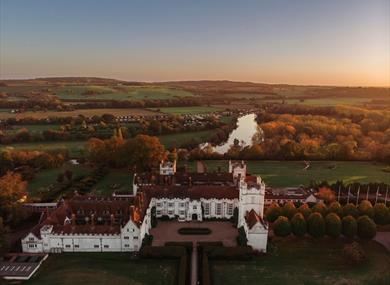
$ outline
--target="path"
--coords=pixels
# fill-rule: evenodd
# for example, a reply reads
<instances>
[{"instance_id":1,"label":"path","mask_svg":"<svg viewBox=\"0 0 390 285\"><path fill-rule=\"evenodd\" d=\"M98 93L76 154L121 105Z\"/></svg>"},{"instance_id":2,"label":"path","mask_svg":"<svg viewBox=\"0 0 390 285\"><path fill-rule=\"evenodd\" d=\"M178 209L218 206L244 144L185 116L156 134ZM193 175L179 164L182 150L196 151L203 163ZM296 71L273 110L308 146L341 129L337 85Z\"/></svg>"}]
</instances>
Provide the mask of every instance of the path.
<instances>
[{"instance_id":1,"label":"path","mask_svg":"<svg viewBox=\"0 0 390 285\"><path fill-rule=\"evenodd\" d=\"M376 236L375 236L374 240L381 244L390 252L390 232L377 232Z\"/></svg>"},{"instance_id":2,"label":"path","mask_svg":"<svg viewBox=\"0 0 390 285\"><path fill-rule=\"evenodd\" d=\"M195 241L193 244L193 247L191 259L191 285L197 285L198 277L198 263L197 259L198 255L197 250L197 244Z\"/></svg>"}]
</instances>

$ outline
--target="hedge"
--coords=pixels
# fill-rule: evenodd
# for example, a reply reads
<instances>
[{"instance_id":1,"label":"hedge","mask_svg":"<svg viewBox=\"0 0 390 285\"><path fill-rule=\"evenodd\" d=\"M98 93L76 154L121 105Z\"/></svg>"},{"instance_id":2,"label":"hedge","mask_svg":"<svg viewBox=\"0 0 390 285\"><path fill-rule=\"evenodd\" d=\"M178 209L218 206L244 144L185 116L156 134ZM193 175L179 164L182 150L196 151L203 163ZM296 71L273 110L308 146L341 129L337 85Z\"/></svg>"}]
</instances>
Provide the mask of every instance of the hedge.
<instances>
[{"instance_id":1,"label":"hedge","mask_svg":"<svg viewBox=\"0 0 390 285\"><path fill-rule=\"evenodd\" d=\"M186 235L207 235L211 234L211 230L208 228L180 228L178 231L179 234Z\"/></svg>"}]
</instances>

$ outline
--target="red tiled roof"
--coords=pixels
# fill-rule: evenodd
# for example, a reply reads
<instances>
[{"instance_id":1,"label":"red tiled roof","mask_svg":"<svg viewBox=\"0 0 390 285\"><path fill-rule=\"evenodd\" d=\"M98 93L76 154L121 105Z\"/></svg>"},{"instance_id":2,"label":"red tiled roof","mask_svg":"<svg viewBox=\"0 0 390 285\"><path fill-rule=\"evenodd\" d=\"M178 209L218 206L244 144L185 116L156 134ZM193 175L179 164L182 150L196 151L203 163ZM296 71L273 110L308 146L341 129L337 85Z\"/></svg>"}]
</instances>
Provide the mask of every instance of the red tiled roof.
<instances>
[{"instance_id":1,"label":"red tiled roof","mask_svg":"<svg viewBox=\"0 0 390 285\"><path fill-rule=\"evenodd\" d=\"M239 198L239 189L235 186L229 186L199 185L195 185L191 187L187 186L177 186L173 185L167 186L161 186L156 185L152 186L144 186L140 187L139 191L145 192L148 197L163 198L183 198L198 199L202 198L209 199L215 198L216 199L235 199Z\"/></svg>"},{"instance_id":2,"label":"red tiled roof","mask_svg":"<svg viewBox=\"0 0 390 285\"><path fill-rule=\"evenodd\" d=\"M266 229L266 225L264 221L261 216L257 214L255 210L252 209L249 213L247 213L245 217L246 221L247 224L249 229L252 229L257 223L261 223Z\"/></svg>"}]
</instances>

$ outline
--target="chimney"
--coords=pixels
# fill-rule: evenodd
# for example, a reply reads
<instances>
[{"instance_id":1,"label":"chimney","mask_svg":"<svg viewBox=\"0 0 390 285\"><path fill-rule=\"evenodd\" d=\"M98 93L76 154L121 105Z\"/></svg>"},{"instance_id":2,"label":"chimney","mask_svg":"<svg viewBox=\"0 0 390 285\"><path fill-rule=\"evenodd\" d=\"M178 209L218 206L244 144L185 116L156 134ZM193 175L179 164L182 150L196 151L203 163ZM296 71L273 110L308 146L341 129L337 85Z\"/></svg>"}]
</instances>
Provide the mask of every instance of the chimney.
<instances>
[{"instance_id":1,"label":"chimney","mask_svg":"<svg viewBox=\"0 0 390 285\"><path fill-rule=\"evenodd\" d=\"M111 226L113 226L115 222L115 219L114 214L111 214L110 217L110 222Z\"/></svg>"},{"instance_id":2,"label":"chimney","mask_svg":"<svg viewBox=\"0 0 390 285\"><path fill-rule=\"evenodd\" d=\"M92 213L90 218L91 220L91 227L94 228L95 226L95 215L93 214Z\"/></svg>"},{"instance_id":3,"label":"chimney","mask_svg":"<svg viewBox=\"0 0 390 285\"><path fill-rule=\"evenodd\" d=\"M189 187L192 187L192 178L190 175L188 178Z\"/></svg>"},{"instance_id":4,"label":"chimney","mask_svg":"<svg viewBox=\"0 0 390 285\"><path fill-rule=\"evenodd\" d=\"M71 223L73 229L76 225L76 215L73 213L71 216Z\"/></svg>"}]
</instances>

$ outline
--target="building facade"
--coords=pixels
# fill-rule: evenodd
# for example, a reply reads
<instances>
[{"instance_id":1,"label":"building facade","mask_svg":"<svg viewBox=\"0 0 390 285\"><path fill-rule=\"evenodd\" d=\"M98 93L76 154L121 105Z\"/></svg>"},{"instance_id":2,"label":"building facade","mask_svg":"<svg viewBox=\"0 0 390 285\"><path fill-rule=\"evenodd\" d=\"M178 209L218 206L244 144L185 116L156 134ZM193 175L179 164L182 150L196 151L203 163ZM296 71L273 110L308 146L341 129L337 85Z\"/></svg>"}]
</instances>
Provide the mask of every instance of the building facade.
<instances>
[{"instance_id":1,"label":"building facade","mask_svg":"<svg viewBox=\"0 0 390 285\"><path fill-rule=\"evenodd\" d=\"M243 227L247 236L248 244L256 250L265 252L267 247L268 227L263 219L265 190L265 185L259 176L247 175L245 162L235 163L229 162L229 172L199 173L176 172L176 162L170 163L162 162L158 173L147 173L134 175L132 196L119 195L109 198L101 198L85 196L76 196L59 204L56 210L46 213L46 218L21 240L23 251L32 253L45 252L97 252L120 251L138 251L146 234L150 234L152 214L159 218L176 219L181 222L200 221L211 219L224 220L232 219L236 215L237 227Z\"/></svg>"}]
</instances>

